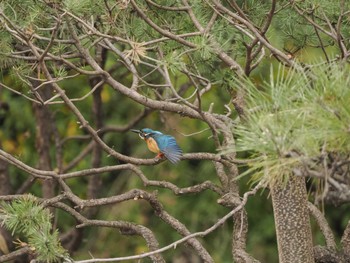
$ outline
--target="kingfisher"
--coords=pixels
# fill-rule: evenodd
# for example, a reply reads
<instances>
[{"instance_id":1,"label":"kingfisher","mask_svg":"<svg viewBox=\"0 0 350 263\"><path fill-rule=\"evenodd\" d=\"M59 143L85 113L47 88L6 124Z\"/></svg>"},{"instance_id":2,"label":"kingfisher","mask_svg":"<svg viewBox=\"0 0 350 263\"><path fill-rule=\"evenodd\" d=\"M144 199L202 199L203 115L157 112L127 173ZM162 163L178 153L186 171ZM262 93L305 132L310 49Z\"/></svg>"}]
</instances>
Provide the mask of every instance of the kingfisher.
<instances>
[{"instance_id":1,"label":"kingfisher","mask_svg":"<svg viewBox=\"0 0 350 263\"><path fill-rule=\"evenodd\" d=\"M153 130L148 128L144 128L140 130L130 130L133 132L138 133L140 138L144 140L147 144L148 148L151 152L157 153L156 157L161 158L166 157L170 162L174 164L180 161L182 155L182 151L178 144L173 136L164 134L158 131Z\"/></svg>"}]
</instances>

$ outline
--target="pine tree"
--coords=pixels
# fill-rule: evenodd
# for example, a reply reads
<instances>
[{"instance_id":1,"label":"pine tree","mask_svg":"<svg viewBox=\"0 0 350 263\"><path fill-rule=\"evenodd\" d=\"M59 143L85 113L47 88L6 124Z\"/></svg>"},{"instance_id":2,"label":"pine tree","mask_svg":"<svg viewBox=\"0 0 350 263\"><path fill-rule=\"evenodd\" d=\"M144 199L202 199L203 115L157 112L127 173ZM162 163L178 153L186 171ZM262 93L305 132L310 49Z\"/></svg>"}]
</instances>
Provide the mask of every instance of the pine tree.
<instances>
[{"instance_id":1,"label":"pine tree","mask_svg":"<svg viewBox=\"0 0 350 263\"><path fill-rule=\"evenodd\" d=\"M319 209L310 203L339 205L350 201L349 161L350 139L349 67L350 45L349 1L240 0L236 1L210 0L63 0L3 0L0 4L0 109L4 111L1 117L0 179L4 182L0 190L2 226L15 236L20 235L37 261L57 262L66 260L77 251L88 257L86 249L89 245L111 261L113 257L147 250L156 252L148 254L134 255L132 259L148 257L154 262L173 261L169 248L177 247L180 256L189 254L202 262L222 262L229 259L238 262L258 262L256 251L249 251L248 220L255 213L249 210L248 197L263 187L271 196L274 213L279 262L346 262L350 257L350 223L346 225L338 251L331 228ZM179 142L185 153L178 167L169 166L166 160L139 158L144 152L127 131L140 125L171 133L179 131ZM88 234L103 234L103 227L109 228L107 236L116 228L124 235L138 235L143 239L123 239L121 251L84 243ZM315 218L326 241L326 246L317 246L319 240L314 240L309 218ZM215 230L230 219L234 220L232 234L220 236ZM103 209L104 205L121 205L130 200L136 201L124 212ZM162 250L157 250L174 241L178 234L185 239ZM0 260L9 260L19 255L13 252L0 256ZM233 243L228 257L222 243ZM247 177L252 184L248 191L244 183ZM186 242L191 252L177 244ZM212 240L206 236L214 232L218 235ZM145 200L147 208L136 206ZM153 225L154 216L162 223ZM88 225L96 227L97 231L86 229ZM127 184L119 178L128 177ZM229 209L229 215L219 217ZM110 190L116 184L118 191Z\"/></svg>"}]
</instances>

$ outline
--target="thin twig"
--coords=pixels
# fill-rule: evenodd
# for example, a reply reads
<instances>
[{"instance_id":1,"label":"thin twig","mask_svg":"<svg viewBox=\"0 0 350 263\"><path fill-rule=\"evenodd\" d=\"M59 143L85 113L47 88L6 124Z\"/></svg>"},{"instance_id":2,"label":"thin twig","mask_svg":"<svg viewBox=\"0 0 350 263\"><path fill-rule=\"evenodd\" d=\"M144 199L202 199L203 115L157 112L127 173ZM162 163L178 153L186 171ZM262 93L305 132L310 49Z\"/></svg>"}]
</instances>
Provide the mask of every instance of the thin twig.
<instances>
[{"instance_id":1,"label":"thin twig","mask_svg":"<svg viewBox=\"0 0 350 263\"><path fill-rule=\"evenodd\" d=\"M170 249L176 249L176 247L189 239L196 237L203 237L209 234L221 226L230 218L236 213L240 211L244 207L248 200L248 196L255 195L257 191L263 187L264 183L262 181L256 185L251 191L246 192L243 196L241 204L236 207L223 217L217 221L214 225L204 231L198 232L191 234L172 243L157 250L137 255L123 257L109 258L97 258L85 260L75 261L73 262L78 263L84 263L103 262L124 261L126 260L141 259L157 253L160 253Z\"/></svg>"}]
</instances>

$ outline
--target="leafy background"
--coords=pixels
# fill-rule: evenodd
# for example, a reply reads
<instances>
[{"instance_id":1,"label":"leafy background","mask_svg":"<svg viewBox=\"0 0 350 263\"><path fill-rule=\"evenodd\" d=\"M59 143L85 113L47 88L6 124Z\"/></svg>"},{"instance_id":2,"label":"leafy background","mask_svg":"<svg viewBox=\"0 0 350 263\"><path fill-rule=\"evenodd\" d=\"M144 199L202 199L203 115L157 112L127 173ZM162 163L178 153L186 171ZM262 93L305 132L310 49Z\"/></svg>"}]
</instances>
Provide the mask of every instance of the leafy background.
<instances>
[{"instance_id":1,"label":"leafy background","mask_svg":"<svg viewBox=\"0 0 350 263\"><path fill-rule=\"evenodd\" d=\"M103 174L103 189L99 197L113 196L134 188L157 191L159 199L169 213L178 218L193 232L206 229L230 210L217 205L218 195L208 190L196 195L176 196L167 189L145 187L139 179L130 172L123 171ZM185 77L181 71L185 68L191 70L195 69L216 85L203 98L203 108L208 109L213 102L215 112L224 113L236 79L214 54L209 40L202 37L193 37L188 40L196 44L200 47L189 56L181 55L185 48L172 41L160 44L165 54L163 61L169 67L174 86L179 87L185 83ZM0 102L8 104L9 110L0 114L2 120L0 134L2 148L30 166L36 166L38 159L35 146L35 122L32 105L27 99L1 88L0 93ZM302 63L317 63L324 59L322 50L314 47L316 39L312 28L303 21L299 22L297 14L282 10L276 17L272 26L266 34L274 45L291 53ZM120 9L113 18L107 17L102 7L103 1L90 1L64 0L63 5L69 10L83 18L93 15L100 16L99 28L101 32L125 36L138 42L151 40L160 35L129 10ZM268 191L263 191L250 199L246 207L249 217L248 252L263 262L277 262L277 249L271 203ZM206 125L201 122L172 114L160 112L152 112L134 128L147 127L174 135L184 152L217 152ZM81 247L74 256L76 259L88 257L86 250L95 257L110 257L135 254L148 250L141 238L126 238L113 229L105 228L88 228ZM181 237L154 215L150 206L145 201L130 201L122 204L104 206L96 217L106 220L121 219L149 226L155 233L161 244L167 244ZM213 165L209 162L189 160L174 166L167 162L154 166L140 167L149 179L170 181L180 187L184 187L209 180L218 183ZM105 124L115 126L124 125L140 113L142 107L104 85L102 93L103 110ZM231 262L231 243L232 223L228 222L202 241L216 262ZM104 138L106 143L125 155L148 158L153 156L135 134L127 132L123 133L112 132L106 134ZM243 61L244 50L242 43L245 38L238 30L228 26L227 20L221 19L214 27L212 37L219 41L221 48ZM32 68L21 62L8 60L1 55L1 81L14 89L26 93L27 89L19 77L29 73ZM54 115L58 131L62 138L81 135L86 135L66 106L58 104L50 107ZM31 1L22 1L18 9L19 1L6 1L6 7L12 5L13 9L24 11L16 13L16 18L23 28L28 27L34 22L38 25L47 23L43 10ZM285 72L276 66L277 62L272 57L266 57L250 77L253 86L259 89L267 89L265 83L269 83ZM338 241L350 217L348 204L337 207L324 204L323 209L337 235ZM171 15L165 12L152 12L152 18L158 23L163 23L170 28L181 28L184 32L193 30L187 16ZM90 91L90 86L86 77L73 78L59 83L71 98L78 98ZM236 1L258 26L261 22L261 15L268 11L270 1ZM76 157L90 141L82 140L67 140L64 145L64 161L66 165ZM67 181L75 194L82 198L86 197L87 178L74 178ZM75 222L64 212L55 212L57 226L61 233L73 226ZM10 165L11 182L15 190L27 180L28 175ZM88 121L92 123L92 98L88 98L76 104ZM194 11L202 23L206 24L210 18L209 8L199 2L198 6L193 2ZM304 1L303 5L314 4L322 5L330 17L339 11L331 1ZM123 66L113 72L113 76L124 84L129 85L133 79ZM181 249L171 250L164 253L167 260L189 255L186 247L181 245ZM13 39L4 32L0 32L2 36L0 44L4 54L10 49L10 43ZM254 183L248 175L239 180L241 192L245 192ZM338 51L332 42L320 33L327 45L327 51L330 58L334 57ZM278 101L282 107L288 107L291 90L285 90ZM87 156L73 169L77 171L90 167L92 156ZM109 54L107 62L107 69L121 65L115 56ZM41 184L36 182L28 191L34 195L41 196ZM117 161L104 153L102 165L114 165ZM260 150L247 147L239 156L244 159L253 151ZM314 192L315 183L310 179L308 183L311 200ZM348 94L338 94L336 88L333 94L327 95L331 100L333 96L343 96L344 100L349 98ZM54 49L57 54L70 47L58 44ZM141 91L152 97L152 90L145 85ZM146 81L157 83L158 75L150 75ZM319 244L323 242L320 234L315 231L314 238ZM170 5L178 1L157 1L161 4ZM68 73L56 68L57 75L64 75ZM155 59L155 54L148 50L147 56ZM283 117L286 123L290 123L289 116ZM95 40L86 39L86 46ZM241 166L241 172L247 171L247 167ZM139 65L140 72L145 71L144 67ZM257 114L256 124L260 121ZM344 34L350 33L344 28ZM183 97L190 96L190 91ZM257 138L251 137L252 143ZM333 123L323 125L332 126Z\"/></svg>"}]
</instances>

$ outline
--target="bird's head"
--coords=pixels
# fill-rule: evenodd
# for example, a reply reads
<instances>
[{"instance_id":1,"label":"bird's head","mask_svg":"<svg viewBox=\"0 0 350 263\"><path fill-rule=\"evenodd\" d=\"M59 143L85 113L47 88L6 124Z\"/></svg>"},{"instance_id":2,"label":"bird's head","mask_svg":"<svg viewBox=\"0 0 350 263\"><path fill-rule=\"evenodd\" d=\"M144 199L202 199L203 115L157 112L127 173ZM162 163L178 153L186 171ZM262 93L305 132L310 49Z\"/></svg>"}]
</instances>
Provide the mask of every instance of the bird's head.
<instances>
[{"instance_id":1,"label":"bird's head","mask_svg":"<svg viewBox=\"0 0 350 263\"><path fill-rule=\"evenodd\" d=\"M144 128L140 130L130 130L133 132L138 133L140 138L145 140L157 134L162 134L161 132L152 130L153 129L146 128Z\"/></svg>"}]
</instances>

